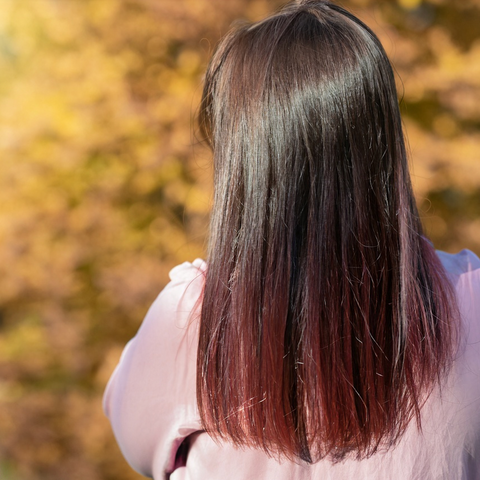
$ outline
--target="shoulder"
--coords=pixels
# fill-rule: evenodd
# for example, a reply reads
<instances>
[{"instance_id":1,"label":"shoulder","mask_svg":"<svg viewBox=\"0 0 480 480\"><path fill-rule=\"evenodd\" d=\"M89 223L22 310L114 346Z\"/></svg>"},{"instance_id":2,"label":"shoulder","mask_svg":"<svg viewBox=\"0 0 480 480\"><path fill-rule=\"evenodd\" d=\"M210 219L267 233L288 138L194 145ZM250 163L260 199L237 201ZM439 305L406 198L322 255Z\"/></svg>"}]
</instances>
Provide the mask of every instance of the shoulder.
<instances>
[{"instance_id":1,"label":"shoulder","mask_svg":"<svg viewBox=\"0 0 480 480\"><path fill-rule=\"evenodd\" d=\"M455 254L452 254L441 251L437 251L437 254L444 267L449 274L457 276L460 276L467 273L476 272L480 275L480 260L472 251L465 249Z\"/></svg>"},{"instance_id":2,"label":"shoulder","mask_svg":"<svg viewBox=\"0 0 480 480\"><path fill-rule=\"evenodd\" d=\"M169 273L170 281L158 296L156 301L157 301L167 294L180 294L182 298L186 295L192 296L197 296L203 289L206 270L206 264L202 259L197 259L192 262L185 262L173 268Z\"/></svg>"},{"instance_id":3,"label":"shoulder","mask_svg":"<svg viewBox=\"0 0 480 480\"><path fill-rule=\"evenodd\" d=\"M462 310L462 305L469 306L469 316L473 315L476 319L480 314L477 307L480 305L480 260L475 253L469 250L465 249L455 254L451 254L439 251L436 252L447 273L456 291L460 309Z\"/></svg>"},{"instance_id":4,"label":"shoulder","mask_svg":"<svg viewBox=\"0 0 480 480\"><path fill-rule=\"evenodd\" d=\"M475 253L469 250L465 249L455 254L451 254L439 251L437 253L455 290L459 308L463 321L463 325L468 325L469 331L474 331L479 330L479 341L480 339L480 260Z\"/></svg>"},{"instance_id":5,"label":"shoulder","mask_svg":"<svg viewBox=\"0 0 480 480\"><path fill-rule=\"evenodd\" d=\"M185 262L176 266L170 271L169 276L172 281L191 280L197 278L199 274L205 274L207 267L205 261L197 257L193 262Z\"/></svg>"},{"instance_id":6,"label":"shoulder","mask_svg":"<svg viewBox=\"0 0 480 480\"><path fill-rule=\"evenodd\" d=\"M138 332L125 349L118 365L108 384L104 397L104 409L111 422L113 430L123 454L133 468L145 475L152 475L154 462L158 461L166 471L172 468L175 457L175 447L188 433L201 429L196 409L195 379L196 367L197 330L206 268L206 263L198 259L192 263L186 262L174 268L170 273L171 280L158 296L150 308Z\"/></svg>"},{"instance_id":7,"label":"shoulder","mask_svg":"<svg viewBox=\"0 0 480 480\"><path fill-rule=\"evenodd\" d=\"M193 262L185 262L172 269L169 274L170 281L159 294L149 309L134 340L143 346L153 344L165 343L164 348L174 348L176 343L164 341L168 335L173 335L170 339L184 336L188 326L196 319L201 302L205 278L206 265L203 260L198 259Z\"/></svg>"},{"instance_id":8,"label":"shoulder","mask_svg":"<svg viewBox=\"0 0 480 480\"><path fill-rule=\"evenodd\" d=\"M480 452L478 450L480 443L480 418L479 413L480 404L480 260L476 254L468 250L463 250L455 254L449 254L441 251L437 253L453 284L455 289L460 317L458 350L453 363L449 383L445 385L442 393L443 397L443 411L442 416L444 425L448 426L448 434L450 439L457 435L462 435L463 439L458 438L457 444L467 451L478 460ZM448 411L452 412L449 420Z\"/></svg>"},{"instance_id":9,"label":"shoulder","mask_svg":"<svg viewBox=\"0 0 480 480\"><path fill-rule=\"evenodd\" d=\"M160 293L152 305L145 320L157 322L167 318L172 320L172 315L178 320L187 320L188 314L198 307L202 296L205 280L206 264L202 259L197 259L191 263L186 261L172 269L169 274L170 281Z\"/></svg>"},{"instance_id":10,"label":"shoulder","mask_svg":"<svg viewBox=\"0 0 480 480\"><path fill-rule=\"evenodd\" d=\"M464 250L455 254L450 254L443 252L437 252L442 263L455 289L460 317L460 342L456 360L457 370L462 372L461 378L468 379L463 387L463 394L471 391L476 398L475 403L477 409L480 390L480 351L478 347L480 343L480 259L472 252L468 250ZM480 417L477 423L480 430Z\"/></svg>"}]
</instances>

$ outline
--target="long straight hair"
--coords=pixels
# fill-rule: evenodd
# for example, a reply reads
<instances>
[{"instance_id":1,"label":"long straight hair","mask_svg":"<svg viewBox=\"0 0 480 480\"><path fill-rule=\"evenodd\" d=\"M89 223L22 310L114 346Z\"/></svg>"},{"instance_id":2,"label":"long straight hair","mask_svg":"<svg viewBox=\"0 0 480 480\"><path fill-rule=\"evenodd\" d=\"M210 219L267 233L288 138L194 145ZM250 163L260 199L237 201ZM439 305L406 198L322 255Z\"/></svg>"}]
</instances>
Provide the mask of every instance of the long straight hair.
<instances>
[{"instance_id":1,"label":"long straight hair","mask_svg":"<svg viewBox=\"0 0 480 480\"><path fill-rule=\"evenodd\" d=\"M420 426L420 408L446 372L454 354L456 342L456 307L453 290L431 245L422 234L410 179L392 68L377 37L364 23L342 8L327 1L308 0L287 5L282 11L258 23L237 26L219 45L207 70L200 115L200 127L213 150L215 188L197 364L197 400L203 426L214 438L230 440L238 445L262 448L269 454L312 462L328 455L334 462L348 455L359 459L372 455L377 449L394 445L414 417Z\"/></svg>"}]
</instances>

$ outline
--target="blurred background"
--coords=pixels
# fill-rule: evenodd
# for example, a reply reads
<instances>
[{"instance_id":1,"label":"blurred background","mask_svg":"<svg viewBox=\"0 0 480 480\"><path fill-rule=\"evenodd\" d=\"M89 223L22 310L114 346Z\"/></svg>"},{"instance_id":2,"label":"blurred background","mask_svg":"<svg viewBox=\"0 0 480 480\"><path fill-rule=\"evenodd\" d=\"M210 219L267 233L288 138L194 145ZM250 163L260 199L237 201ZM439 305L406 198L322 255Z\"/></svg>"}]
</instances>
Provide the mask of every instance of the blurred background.
<instances>
[{"instance_id":1,"label":"blurred background","mask_svg":"<svg viewBox=\"0 0 480 480\"><path fill-rule=\"evenodd\" d=\"M4 480L131 480L140 478L123 460L101 409L101 395L126 341L134 335L149 305L167 281L168 270L178 263L204 255L211 191L210 152L195 139L195 115L202 87L202 75L215 44L235 18L259 19L285 2L269 0L0 0L0 478ZM480 252L480 0L346 0L340 3L360 16L380 37L396 69L403 118L409 140L414 186L426 229L437 248L453 252L465 247Z\"/></svg>"}]
</instances>

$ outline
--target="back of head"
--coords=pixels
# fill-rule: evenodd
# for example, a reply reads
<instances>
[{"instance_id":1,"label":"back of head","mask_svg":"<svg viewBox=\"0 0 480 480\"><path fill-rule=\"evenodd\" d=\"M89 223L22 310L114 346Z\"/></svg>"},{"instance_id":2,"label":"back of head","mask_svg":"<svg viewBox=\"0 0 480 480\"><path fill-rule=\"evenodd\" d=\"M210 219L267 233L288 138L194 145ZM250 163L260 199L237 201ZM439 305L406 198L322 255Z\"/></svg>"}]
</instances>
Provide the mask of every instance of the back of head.
<instances>
[{"instance_id":1,"label":"back of head","mask_svg":"<svg viewBox=\"0 0 480 480\"><path fill-rule=\"evenodd\" d=\"M337 460L351 453L360 459L396 442L414 415L419 423L422 403L447 367L455 346L455 304L451 289L432 248L422 235L411 187L392 68L376 35L356 17L330 2L308 0L287 5L283 10L259 23L237 27L222 40L206 73L200 123L214 153L215 187L207 277L202 312L198 359L197 396L204 427L214 436L229 439L238 444L263 448L268 452L313 461L328 455Z\"/></svg>"}]
</instances>

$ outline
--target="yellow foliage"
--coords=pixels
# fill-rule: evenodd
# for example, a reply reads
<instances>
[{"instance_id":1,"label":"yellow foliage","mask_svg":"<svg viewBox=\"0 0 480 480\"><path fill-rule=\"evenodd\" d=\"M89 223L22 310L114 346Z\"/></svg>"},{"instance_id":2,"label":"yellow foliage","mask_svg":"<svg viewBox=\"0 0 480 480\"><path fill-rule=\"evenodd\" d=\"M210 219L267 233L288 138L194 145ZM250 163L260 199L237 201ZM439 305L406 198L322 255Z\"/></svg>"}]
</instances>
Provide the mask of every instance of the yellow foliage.
<instances>
[{"instance_id":1,"label":"yellow foliage","mask_svg":"<svg viewBox=\"0 0 480 480\"><path fill-rule=\"evenodd\" d=\"M282 4L281 0L160 0L84 0L80 1L30 0L2 0L0 11L0 277L0 472L8 470L11 480L63 480L67 471L71 480L126 480L140 478L125 465L100 406L103 388L127 339L134 334L147 308L166 282L168 271L177 263L203 256L211 197L211 154L197 141L193 119L201 94L203 72L217 40L235 18L259 19ZM409 136L415 186L428 231L440 247L451 250L466 246L480 252L480 165L480 41L475 35L480 16L470 2L402 0L393 3L376 0L344 1L378 32L396 66L406 128Z\"/></svg>"},{"instance_id":2,"label":"yellow foliage","mask_svg":"<svg viewBox=\"0 0 480 480\"><path fill-rule=\"evenodd\" d=\"M422 0L398 0L398 2L403 8L410 9L414 9L418 7L422 2Z\"/></svg>"}]
</instances>

